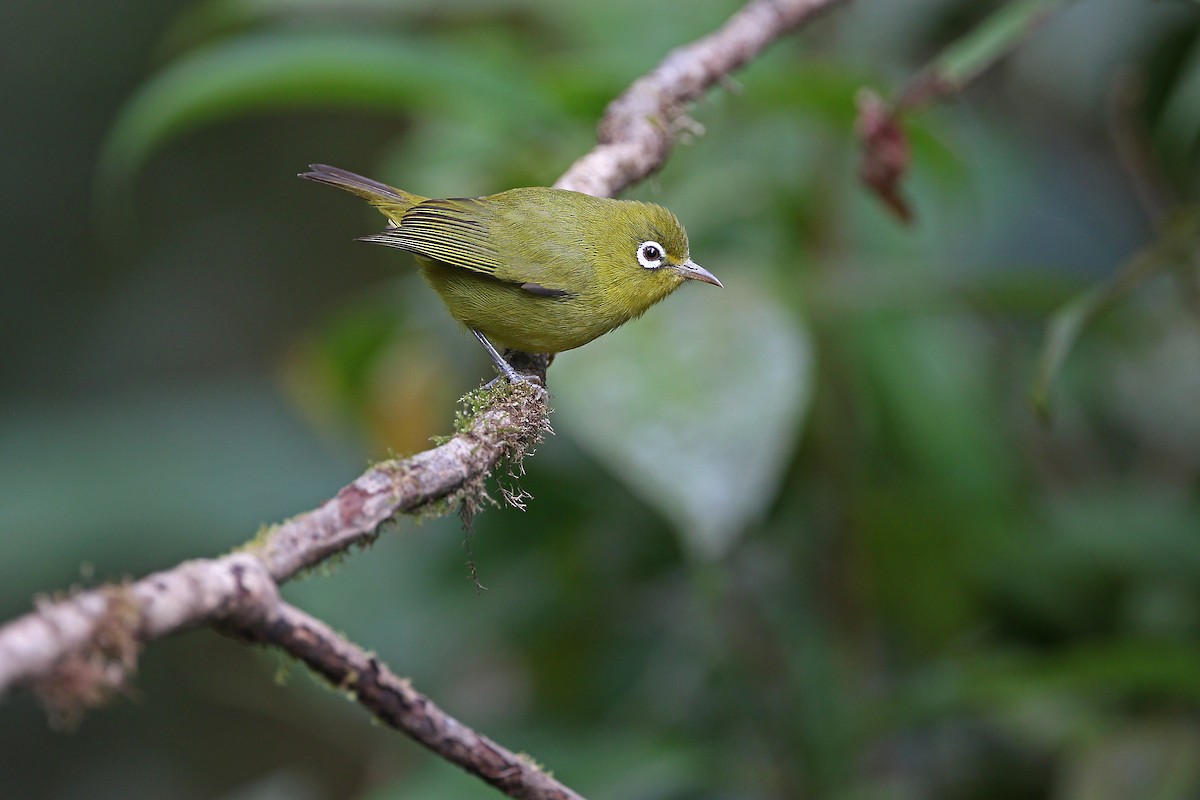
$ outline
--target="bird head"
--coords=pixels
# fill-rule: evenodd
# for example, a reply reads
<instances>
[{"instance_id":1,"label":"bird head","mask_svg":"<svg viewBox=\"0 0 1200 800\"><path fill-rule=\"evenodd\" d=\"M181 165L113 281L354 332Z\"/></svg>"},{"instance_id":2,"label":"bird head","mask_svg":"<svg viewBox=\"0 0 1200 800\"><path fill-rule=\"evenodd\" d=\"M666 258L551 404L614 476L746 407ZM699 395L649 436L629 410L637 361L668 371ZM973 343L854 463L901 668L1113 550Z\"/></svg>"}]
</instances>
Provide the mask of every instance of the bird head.
<instances>
[{"instance_id":1,"label":"bird head","mask_svg":"<svg viewBox=\"0 0 1200 800\"><path fill-rule=\"evenodd\" d=\"M609 290L626 297L630 305L637 305L639 314L689 280L699 281L721 287L722 283L710 272L691 260L687 234L681 223L669 210L657 205L631 201L620 201L620 205L610 221L612 227L608 235L612 279Z\"/></svg>"}]
</instances>

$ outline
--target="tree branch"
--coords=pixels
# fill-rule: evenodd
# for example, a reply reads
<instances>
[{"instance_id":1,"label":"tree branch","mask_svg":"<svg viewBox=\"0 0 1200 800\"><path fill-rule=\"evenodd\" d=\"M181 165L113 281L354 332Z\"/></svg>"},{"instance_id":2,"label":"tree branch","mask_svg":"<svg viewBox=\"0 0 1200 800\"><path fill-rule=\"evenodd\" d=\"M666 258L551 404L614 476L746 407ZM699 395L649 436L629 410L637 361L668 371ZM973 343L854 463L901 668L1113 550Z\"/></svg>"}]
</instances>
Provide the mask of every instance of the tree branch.
<instances>
[{"instance_id":1,"label":"tree branch","mask_svg":"<svg viewBox=\"0 0 1200 800\"><path fill-rule=\"evenodd\" d=\"M247 600L263 592L256 578L261 576L273 589L297 573L374 536L379 526L399 513L413 511L436 501L479 492L487 475L504 457L517 461L548 431L545 390L536 385L521 384L475 415L468 427L444 444L404 460L388 460L374 466L320 507L266 530L237 553L220 558L190 561L125 585L100 587L56 602L40 601L37 610L0 628L0 693L20 682L36 681L68 661L73 679L83 663L104 663L104 670L88 669L88 676L118 689L135 664L130 657L141 645L206 622L221 623L241 613ZM61 676L53 679L55 700L65 700ZM513 365L535 378L544 380L544 359L540 371L528 372L528 363ZM101 688L94 685L79 694L92 697Z\"/></svg>"},{"instance_id":2,"label":"tree branch","mask_svg":"<svg viewBox=\"0 0 1200 800\"><path fill-rule=\"evenodd\" d=\"M0 696L18 685L32 686L53 713L68 721L125 687L135 671L140 648L164 636L204 624L248 640L280 648L353 695L373 715L514 798L578 798L535 766L452 719L371 655L279 597L278 585L334 555L373 538L381 525L398 514L420 510L438 501L476 502L488 474L505 459L517 469L521 458L549 431L544 356L509 353L513 366L536 381L513 389L469 396L470 418L448 442L407 459L379 462L319 508L264 530L241 550L220 558L189 561L130 583L102 587L53 600L38 599L35 611L0 627ZM842 0L752 0L712 34L676 50L610 104L599 126L599 145L572 165L555 185L607 197L653 173L666 162L688 103L776 40Z\"/></svg>"},{"instance_id":3,"label":"tree branch","mask_svg":"<svg viewBox=\"0 0 1200 800\"><path fill-rule=\"evenodd\" d=\"M228 631L251 641L274 646L302 661L336 687L351 693L357 701L383 722L404 732L429 749L512 797L554 800L582 800L579 795L555 780L528 759L517 755L452 718L373 656L338 635L322 622L289 604L279 600L264 614L245 626L235 622L225 627Z\"/></svg>"},{"instance_id":4,"label":"tree branch","mask_svg":"<svg viewBox=\"0 0 1200 800\"><path fill-rule=\"evenodd\" d=\"M671 51L654 70L637 80L608 106L598 129L598 145L575 162L554 186L600 196L610 196L656 172L664 165L673 147L677 126L686 113L688 103L700 97L707 89L754 58L772 42L806 23L820 13L846 0L753 0L737 12L716 32Z\"/></svg>"}]
</instances>

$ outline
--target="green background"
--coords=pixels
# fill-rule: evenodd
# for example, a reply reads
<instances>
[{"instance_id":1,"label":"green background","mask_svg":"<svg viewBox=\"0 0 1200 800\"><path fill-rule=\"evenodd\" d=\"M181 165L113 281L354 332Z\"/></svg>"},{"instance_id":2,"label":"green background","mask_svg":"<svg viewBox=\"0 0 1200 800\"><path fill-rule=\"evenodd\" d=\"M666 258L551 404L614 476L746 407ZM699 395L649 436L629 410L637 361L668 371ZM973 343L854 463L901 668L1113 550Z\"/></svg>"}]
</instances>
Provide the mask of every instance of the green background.
<instances>
[{"instance_id":1,"label":"green background","mask_svg":"<svg viewBox=\"0 0 1200 800\"><path fill-rule=\"evenodd\" d=\"M528 510L487 509L469 543L486 593L474 590L458 520L399 521L374 546L283 590L286 597L370 649L463 722L538 760L574 789L593 798L1188 798L1200 795L1200 339L1197 266L1158 265L1089 323L1051 389L1052 421L1043 425L1028 402L1046 329L1057 309L1113 275L1160 234L1165 209L1194 220L1200 104L1200 7L1189 0L1079 0L966 92L911 118L913 226L901 226L855 180L854 95L864 85L891 96L939 52L976 27L994 3L860 1L786 40L692 109L694 122L662 172L630 193L671 207L689 228L693 256L728 287L687 286L638 322L557 360L550 372L556 434L527 463ZM382 221L354 199L294 178L311 161L333 163L427 195L470 195L551 182L591 145L604 104L674 47L716 28L736 2L110 0L94 3L0 4L0 242L0 619L26 612L35 595L137 575L235 547L263 525L316 506L381 455L418 451L451 426L455 399L491 372L483 353L447 318L402 254L353 242ZM129 695L62 732L25 692L0 704L0 797L69 798L479 798L497 796L275 656L200 630L150 646Z\"/></svg>"}]
</instances>

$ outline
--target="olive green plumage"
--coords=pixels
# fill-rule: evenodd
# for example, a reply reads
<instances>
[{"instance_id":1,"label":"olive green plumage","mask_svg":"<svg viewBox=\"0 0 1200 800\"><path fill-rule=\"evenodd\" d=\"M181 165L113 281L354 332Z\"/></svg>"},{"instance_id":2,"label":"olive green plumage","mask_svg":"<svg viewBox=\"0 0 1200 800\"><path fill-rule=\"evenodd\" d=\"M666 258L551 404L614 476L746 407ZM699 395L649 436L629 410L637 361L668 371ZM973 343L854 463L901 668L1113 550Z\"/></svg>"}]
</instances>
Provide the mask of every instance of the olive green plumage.
<instances>
[{"instance_id":1,"label":"olive green plumage","mask_svg":"<svg viewBox=\"0 0 1200 800\"><path fill-rule=\"evenodd\" d=\"M658 205L602 198L552 188L519 188L480 198L427 199L333 167L314 165L302 177L344 189L365 198L391 221L388 230L363 239L398 248L417 255L425 279L436 290L455 319L500 346L533 353L553 353L576 348L638 316L691 278L721 286L715 277L690 261L687 234L673 214Z\"/></svg>"}]
</instances>

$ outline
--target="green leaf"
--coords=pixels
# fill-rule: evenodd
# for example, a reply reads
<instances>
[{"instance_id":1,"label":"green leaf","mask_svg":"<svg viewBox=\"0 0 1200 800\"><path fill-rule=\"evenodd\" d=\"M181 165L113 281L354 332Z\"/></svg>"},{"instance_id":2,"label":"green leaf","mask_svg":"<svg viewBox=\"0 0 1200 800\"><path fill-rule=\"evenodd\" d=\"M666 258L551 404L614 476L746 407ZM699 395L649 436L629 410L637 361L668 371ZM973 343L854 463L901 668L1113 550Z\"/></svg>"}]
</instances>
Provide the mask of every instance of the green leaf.
<instances>
[{"instance_id":1,"label":"green leaf","mask_svg":"<svg viewBox=\"0 0 1200 800\"><path fill-rule=\"evenodd\" d=\"M216 121L269 110L309 108L351 108L400 113L432 110L470 120L473 115L509 120L511 108L522 108L522 122L536 122L554 114L551 106L516 64L498 63L497 51L479 51L445 45L432 45L393 35L292 33L255 35L226 40L183 56L142 87L122 111L100 153L98 188L110 200L158 148L179 134Z\"/></svg>"},{"instance_id":2,"label":"green leaf","mask_svg":"<svg viewBox=\"0 0 1200 800\"><path fill-rule=\"evenodd\" d=\"M808 335L771 296L743 284L722 290L689 285L640 320L580 350L560 356L551 376L563 433L572 435L634 493L674 523L687 550L712 559L726 551L746 527L763 516L775 496L810 398L812 354Z\"/></svg>"}]
</instances>

